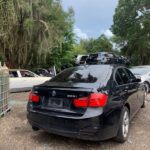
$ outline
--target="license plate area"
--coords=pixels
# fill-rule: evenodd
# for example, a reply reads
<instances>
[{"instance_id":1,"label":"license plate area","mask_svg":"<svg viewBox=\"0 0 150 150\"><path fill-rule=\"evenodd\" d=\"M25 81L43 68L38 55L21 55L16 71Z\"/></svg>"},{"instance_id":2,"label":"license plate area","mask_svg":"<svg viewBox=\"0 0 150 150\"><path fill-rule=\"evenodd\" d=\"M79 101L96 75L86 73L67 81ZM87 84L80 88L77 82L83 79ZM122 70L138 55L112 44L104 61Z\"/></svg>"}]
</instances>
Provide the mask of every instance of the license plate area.
<instances>
[{"instance_id":1,"label":"license plate area","mask_svg":"<svg viewBox=\"0 0 150 150\"><path fill-rule=\"evenodd\" d=\"M63 108L63 99L59 98L49 98L48 102L47 106L48 104L48 107L57 108Z\"/></svg>"}]
</instances>

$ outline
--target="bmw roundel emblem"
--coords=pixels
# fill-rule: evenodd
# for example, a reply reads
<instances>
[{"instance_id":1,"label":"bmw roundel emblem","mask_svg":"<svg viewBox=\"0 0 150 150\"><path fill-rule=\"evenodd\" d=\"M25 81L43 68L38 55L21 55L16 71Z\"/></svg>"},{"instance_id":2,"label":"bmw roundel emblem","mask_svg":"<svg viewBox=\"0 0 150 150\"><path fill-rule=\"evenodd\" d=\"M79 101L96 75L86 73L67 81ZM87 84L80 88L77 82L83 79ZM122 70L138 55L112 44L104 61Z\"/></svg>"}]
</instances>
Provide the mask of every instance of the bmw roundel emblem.
<instances>
[{"instance_id":1,"label":"bmw roundel emblem","mask_svg":"<svg viewBox=\"0 0 150 150\"><path fill-rule=\"evenodd\" d=\"M53 97L56 96L56 91L52 91L52 95Z\"/></svg>"}]
</instances>

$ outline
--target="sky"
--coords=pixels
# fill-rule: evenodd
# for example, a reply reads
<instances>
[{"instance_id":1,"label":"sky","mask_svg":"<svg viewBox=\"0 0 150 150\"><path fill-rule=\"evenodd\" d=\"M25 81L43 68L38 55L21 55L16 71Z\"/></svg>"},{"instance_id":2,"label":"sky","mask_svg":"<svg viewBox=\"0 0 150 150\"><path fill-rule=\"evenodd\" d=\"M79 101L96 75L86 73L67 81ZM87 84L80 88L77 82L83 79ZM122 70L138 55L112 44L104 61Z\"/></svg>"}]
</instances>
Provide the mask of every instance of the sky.
<instances>
[{"instance_id":1,"label":"sky","mask_svg":"<svg viewBox=\"0 0 150 150\"><path fill-rule=\"evenodd\" d=\"M100 36L101 34L105 34L108 38L112 36L112 34L110 30L109 29L113 23L113 16L115 12L115 9L118 3L118 0L62 0L62 3L65 10L68 10L69 7L71 7L74 9L75 13L75 20L74 31L78 38L88 39L89 38L96 38Z\"/></svg>"}]
</instances>

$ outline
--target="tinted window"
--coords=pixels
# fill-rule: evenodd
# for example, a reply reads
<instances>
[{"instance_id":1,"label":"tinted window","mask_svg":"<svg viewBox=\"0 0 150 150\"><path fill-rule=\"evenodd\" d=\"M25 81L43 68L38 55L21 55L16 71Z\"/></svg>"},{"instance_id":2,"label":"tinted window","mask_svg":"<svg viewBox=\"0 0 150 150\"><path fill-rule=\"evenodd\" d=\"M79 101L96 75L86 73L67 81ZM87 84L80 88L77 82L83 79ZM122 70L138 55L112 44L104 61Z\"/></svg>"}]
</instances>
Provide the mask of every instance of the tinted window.
<instances>
[{"instance_id":1,"label":"tinted window","mask_svg":"<svg viewBox=\"0 0 150 150\"><path fill-rule=\"evenodd\" d=\"M88 56L82 56L81 60L79 61L85 61L86 60Z\"/></svg>"},{"instance_id":2,"label":"tinted window","mask_svg":"<svg viewBox=\"0 0 150 150\"><path fill-rule=\"evenodd\" d=\"M32 73L28 71L20 71L20 72L23 78L24 77L34 77L36 76Z\"/></svg>"},{"instance_id":3,"label":"tinted window","mask_svg":"<svg viewBox=\"0 0 150 150\"><path fill-rule=\"evenodd\" d=\"M79 66L79 67L67 69L59 74L50 81L53 82L65 82L86 83L104 82L105 82L106 77L108 74L108 72L110 68L107 66L95 67L97 66L91 67L93 66Z\"/></svg>"},{"instance_id":4,"label":"tinted window","mask_svg":"<svg viewBox=\"0 0 150 150\"><path fill-rule=\"evenodd\" d=\"M130 80L131 79L136 79L134 75L133 76L132 72L125 68L125 70Z\"/></svg>"},{"instance_id":5,"label":"tinted window","mask_svg":"<svg viewBox=\"0 0 150 150\"><path fill-rule=\"evenodd\" d=\"M123 82L123 84L127 84L129 81L129 79L125 71L121 68L117 70L119 71L118 72Z\"/></svg>"},{"instance_id":6,"label":"tinted window","mask_svg":"<svg viewBox=\"0 0 150 150\"><path fill-rule=\"evenodd\" d=\"M9 76L12 77L18 77L18 75L17 71L9 71Z\"/></svg>"},{"instance_id":7,"label":"tinted window","mask_svg":"<svg viewBox=\"0 0 150 150\"><path fill-rule=\"evenodd\" d=\"M120 76L118 72L116 72L115 78L117 83L119 84L117 85L121 85L124 84L123 81Z\"/></svg>"}]
</instances>

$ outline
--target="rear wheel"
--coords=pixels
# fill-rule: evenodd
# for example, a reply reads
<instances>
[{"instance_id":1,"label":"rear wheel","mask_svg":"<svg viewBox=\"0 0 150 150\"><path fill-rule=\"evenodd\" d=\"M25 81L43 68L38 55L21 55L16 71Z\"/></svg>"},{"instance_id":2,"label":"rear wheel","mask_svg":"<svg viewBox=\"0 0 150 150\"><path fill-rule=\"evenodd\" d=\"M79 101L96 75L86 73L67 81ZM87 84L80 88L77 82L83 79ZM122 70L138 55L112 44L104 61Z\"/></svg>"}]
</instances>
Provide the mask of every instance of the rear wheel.
<instances>
[{"instance_id":1,"label":"rear wheel","mask_svg":"<svg viewBox=\"0 0 150 150\"><path fill-rule=\"evenodd\" d=\"M124 107L123 110L121 117L121 121L119 127L118 133L115 139L117 142L124 143L128 138L129 132L130 120L129 115L129 111L127 107Z\"/></svg>"}]
</instances>

